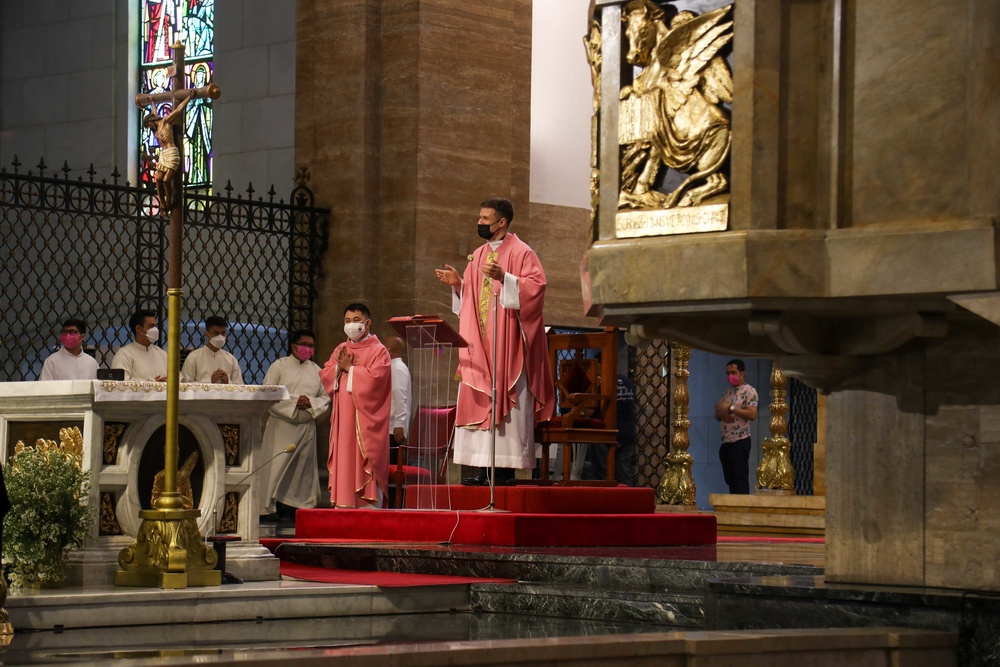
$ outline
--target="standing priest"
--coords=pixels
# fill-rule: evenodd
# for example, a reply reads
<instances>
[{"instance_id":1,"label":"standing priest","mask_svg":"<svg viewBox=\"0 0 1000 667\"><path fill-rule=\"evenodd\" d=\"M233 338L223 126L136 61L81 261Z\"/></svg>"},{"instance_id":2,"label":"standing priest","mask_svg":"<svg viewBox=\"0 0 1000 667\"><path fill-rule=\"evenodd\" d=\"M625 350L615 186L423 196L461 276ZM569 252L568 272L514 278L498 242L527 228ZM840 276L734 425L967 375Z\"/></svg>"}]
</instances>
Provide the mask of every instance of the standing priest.
<instances>
[{"instance_id":1,"label":"standing priest","mask_svg":"<svg viewBox=\"0 0 1000 667\"><path fill-rule=\"evenodd\" d=\"M478 475L464 481L469 484L487 484L486 470L491 465L491 444L490 423L494 337L496 331L496 448L497 484L513 483L515 468L528 469L535 467L534 425L553 416L554 394L544 327L543 308L546 280L540 261L530 247L508 230L515 213L512 203L505 198L491 198L481 203L477 232L486 241L472 256L462 278L451 265L436 271L437 278L452 288L453 310L460 317L460 333L469 346L459 350L459 373L461 377L457 405L455 447L455 463L484 468ZM498 321L494 322L494 299L499 299Z\"/></svg>"},{"instance_id":2,"label":"standing priest","mask_svg":"<svg viewBox=\"0 0 1000 667\"><path fill-rule=\"evenodd\" d=\"M391 368L390 355L378 338L370 333L371 322L369 309L361 303L351 303L345 309L344 330L349 339L337 347L320 373L321 380L332 401L330 440L328 464L331 504L336 507L361 508L376 508L382 506L388 484L389 448L389 428L391 397Z\"/></svg>"}]
</instances>

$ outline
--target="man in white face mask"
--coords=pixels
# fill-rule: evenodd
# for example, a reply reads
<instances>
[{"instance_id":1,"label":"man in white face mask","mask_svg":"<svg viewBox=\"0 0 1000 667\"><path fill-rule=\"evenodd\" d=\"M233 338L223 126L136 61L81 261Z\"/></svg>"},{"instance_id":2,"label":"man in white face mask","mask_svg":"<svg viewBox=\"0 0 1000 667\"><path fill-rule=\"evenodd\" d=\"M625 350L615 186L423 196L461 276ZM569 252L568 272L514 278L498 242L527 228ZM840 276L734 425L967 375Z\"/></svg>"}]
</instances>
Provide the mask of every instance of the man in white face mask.
<instances>
[{"instance_id":1,"label":"man in white face mask","mask_svg":"<svg viewBox=\"0 0 1000 667\"><path fill-rule=\"evenodd\" d=\"M155 344L160 338L156 315L153 311L141 310L133 314L129 321L129 327L135 338L134 342L119 349L112 360L111 369L124 369L125 380L152 380L165 383L167 372L167 353Z\"/></svg>"},{"instance_id":2,"label":"man in white face mask","mask_svg":"<svg viewBox=\"0 0 1000 667\"><path fill-rule=\"evenodd\" d=\"M181 381L220 384L243 384L240 364L233 355L224 349L227 340L228 324L224 318L215 315L205 318L205 345L191 352L186 359L181 370Z\"/></svg>"},{"instance_id":3,"label":"man in white face mask","mask_svg":"<svg viewBox=\"0 0 1000 667\"><path fill-rule=\"evenodd\" d=\"M331 502L336 507L362 508L382 506L388 484L389 425L391 401L391 362L389 353L376 336L370 334L371 316L367 306L353 302L345 309L344 330L349 340L337 347L320 373L320 378L332 401L329 455L328 462Z\"/></svg>"}]
</instances>

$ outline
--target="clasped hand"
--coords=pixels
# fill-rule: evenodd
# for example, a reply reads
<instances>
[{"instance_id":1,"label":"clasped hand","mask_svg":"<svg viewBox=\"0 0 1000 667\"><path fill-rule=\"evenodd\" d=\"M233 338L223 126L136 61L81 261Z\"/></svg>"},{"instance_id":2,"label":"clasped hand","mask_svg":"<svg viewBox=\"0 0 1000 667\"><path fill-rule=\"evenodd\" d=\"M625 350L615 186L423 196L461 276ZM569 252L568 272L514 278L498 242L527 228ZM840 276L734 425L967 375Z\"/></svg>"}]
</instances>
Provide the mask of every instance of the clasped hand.
<instances>
[{"instance_id":1,"label":"clasped hand","mask_svg":"<svg viewBox=\"0 0 1000 667\"><path fill-rule=\"evenodd\" d=\"M346 347L341 349L338 358L338 367L341 372L347 372L354 363L354 355Z\"/></svg>"}]
</instances>

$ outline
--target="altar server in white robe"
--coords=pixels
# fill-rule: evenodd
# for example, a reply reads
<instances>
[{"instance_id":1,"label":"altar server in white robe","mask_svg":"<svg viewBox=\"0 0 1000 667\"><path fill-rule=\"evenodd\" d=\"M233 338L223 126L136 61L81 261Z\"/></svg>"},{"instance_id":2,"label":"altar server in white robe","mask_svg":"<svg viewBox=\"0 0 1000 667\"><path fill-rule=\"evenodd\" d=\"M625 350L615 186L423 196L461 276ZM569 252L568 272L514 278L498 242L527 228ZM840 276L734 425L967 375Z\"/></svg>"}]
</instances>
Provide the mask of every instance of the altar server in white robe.
<instances>
[{"instance_id":1,"label":"altar server in white robe","mask_svg":"<svg viewBox=\"0 0 1000 667\"><path fill-rule=\"evenodd\" d=\"M111 364L111 369L122 369L125 373L124 380L153 380L164 383L167 378L167 353L155 344L159 339L156 314L148 310L139 310L129 319L129 327L135 338L134 342L120 348L116 353Z\"/></svg>"},{"instance_id":2,"label":"altar server in white robe","mask_svg":"<svg viewBox=\"0 0 1000 667\"><path fill-rule=\"evenodd\" d=\"M243 384L241 369L238 360L224 348L227 339L228 323L224 318L215 315L205 318L205 345L191 352L186 359L181 370L181 381L220 384Z\"/></svg>"},{"instance_id":3,"label":"altar server in white robe","mask_svg":"<svg viewBox=\"0 0 1000 667\"><path fill-rule=\"evenodd\" d=\"M320 367L311 360L315 350L315 335L309 330L298 330L291 334L291 354L272 363L264 377L264 384L285 385L291 397L270 407L268 421L263 435L261 452L267 459L272 459L262 472L265 483L260 510L261 515L274 514L278 503L297 508L311 508L316 506L320 492L316 443L316 420L330 408L330 399L319 377ZM289 456L279 455L290 443L297 446Z\"/></svg>"},{"instance_id":4,"label":"altar server in white robe","mask_svg":"<svg viewBox=\"0 0 1000 667\"><path fill-rule=\"evenodd\" d=\"M64 380L89 380L96 379L98 364L94 358L83 351L83 344L87 330L85 322L76 318L69 318L62 323L62 328L60 338L61 348L46 358L39 379L41 381Z\"/></svg>"}]
</instances>

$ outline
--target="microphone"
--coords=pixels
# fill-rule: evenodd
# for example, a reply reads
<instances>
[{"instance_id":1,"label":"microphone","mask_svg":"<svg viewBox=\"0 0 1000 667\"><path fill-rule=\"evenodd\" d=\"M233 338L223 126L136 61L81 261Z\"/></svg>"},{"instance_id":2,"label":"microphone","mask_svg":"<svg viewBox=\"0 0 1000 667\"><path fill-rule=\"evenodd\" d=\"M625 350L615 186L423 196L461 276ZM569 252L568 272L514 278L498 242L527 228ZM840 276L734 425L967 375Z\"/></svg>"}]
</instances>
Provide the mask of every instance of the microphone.
<instances>
[{"instance_id":1,"label":"microphone","mask_svg":"<svg viewBox=\"0 0 1000 667\"><path fill-rule=\"evenodd\" d=\"M485 278L491 282L491 284L495 281L491 276L487 276L481 267L473 263L474 268L482 274L484 278ZM466 259L471 263L473 259L473 255L469 254Z\"/></svg>"},{"instance_id":2,"label":"microphone","mask_svg":"<svg viewBox=\"0 0 1000 667\"><path fill-rule=\"evenodd\" d=\"M225 488L223 494L214 501L212 507L212 514L213 518L212 533L213 536L217 534L217 514L218 502L226 497L227 494L264 468L281 455L286 454L292 454L298 446L294 444L289 444L266 461L255 468L242 478L235 483ZM257 508L252 508L255 513Z\"/></svg>"}]
</instances>

